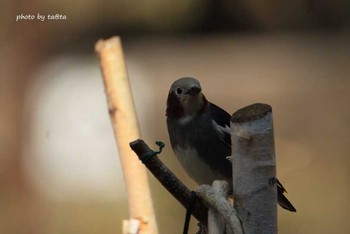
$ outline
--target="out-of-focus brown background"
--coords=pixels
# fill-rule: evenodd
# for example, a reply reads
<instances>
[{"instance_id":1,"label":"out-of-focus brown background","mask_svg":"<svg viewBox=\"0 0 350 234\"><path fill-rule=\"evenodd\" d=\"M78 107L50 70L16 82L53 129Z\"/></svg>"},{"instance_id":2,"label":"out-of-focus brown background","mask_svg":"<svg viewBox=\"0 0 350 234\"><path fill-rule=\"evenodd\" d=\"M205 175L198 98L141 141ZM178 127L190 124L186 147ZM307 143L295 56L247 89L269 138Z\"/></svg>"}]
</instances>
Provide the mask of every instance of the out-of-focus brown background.
<instances>
[{"instance_id":1,"label":"out-of-focus brown background","mask_svg":"<svg viewBox=\"0 0 350 234\"><path fill-rule=\"evenodd\" d=\"M288 1L144 1L95 0L85 1L8 1L1 2L0 13L0 72L0 233L88 233L121 233L121 221L127 218L126 196L116 148L107 112L102 81L93 44L100 38L121 35L143 136L148 143L163 139L168 147L160 157L189 186L194 189L196 185L188 179L171 152L166 130L164 111L168 89L174 80L183 76L193 76L200 80L207 98L232 113L239 108L257 102L270 103L273 107L278 174L288 191L288 197L299 211L295 214L279 209L279 233L348 233L350 229L350 182L350 78L350 4L347 0L323 1L304 0ZM185 210L150 176L157 219L161 233L181 233ZM24 19L16 21L17 15L32 15L36 18L38 13L46 16L45 21ZM60 20L48 20L47 15L61 14L67 18ZM191 226L191 234L197 229L194 220Z\"/></svg>"}]
</instances>

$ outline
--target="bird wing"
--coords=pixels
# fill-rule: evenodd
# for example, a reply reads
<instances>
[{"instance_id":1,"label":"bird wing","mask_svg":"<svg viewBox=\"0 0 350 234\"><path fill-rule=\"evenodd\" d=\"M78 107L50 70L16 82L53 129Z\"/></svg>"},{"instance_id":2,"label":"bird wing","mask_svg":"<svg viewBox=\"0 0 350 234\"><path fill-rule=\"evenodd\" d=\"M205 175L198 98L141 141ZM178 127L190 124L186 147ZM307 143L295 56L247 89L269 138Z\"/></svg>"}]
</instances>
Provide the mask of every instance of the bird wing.
<instances>
[{"instance_id":1,"label":"bird wing","mask_svg":"<svg viewBox=\"0 0 350 234\"><path fill-rule=\"evenodd\" d=\"M231 140L230 127L230 123L231 115L227 113L227 112L216 105L212 103L209 103L209 110L211 114L213 120L213 124L215 128L219 131L221 140L230 148L231 148Z\"/></svg>"}]
</instances>

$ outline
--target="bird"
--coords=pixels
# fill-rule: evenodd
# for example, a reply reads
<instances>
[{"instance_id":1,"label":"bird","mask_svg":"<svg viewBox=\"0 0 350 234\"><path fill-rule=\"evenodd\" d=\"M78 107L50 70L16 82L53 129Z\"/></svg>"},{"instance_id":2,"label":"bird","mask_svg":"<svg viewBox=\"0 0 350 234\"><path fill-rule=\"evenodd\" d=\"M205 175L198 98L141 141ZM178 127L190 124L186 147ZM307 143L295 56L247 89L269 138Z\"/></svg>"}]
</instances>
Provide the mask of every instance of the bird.
<instances>
[{"instance_id":1,"label":"bird","mask_svg":"<svg viewBox=\"0 0 350 234\"><path fill-rule=\"evenodd\" d=\"M197 79L190 77L183 77L175 81L171 86L168 95L166 105L166 122L171 145L176 157L188 175L198 184L207 184L211 185L214 180L225 180L232 184L232 164L227 158L231 153L231 146L230 123L231 115L221 108L207 100L203 94L200 83ZM283 195L286 191L282 184L276 179L278 204L283 208L296 213L296 210L289 200Z\"/></svg>"}]
</instances>

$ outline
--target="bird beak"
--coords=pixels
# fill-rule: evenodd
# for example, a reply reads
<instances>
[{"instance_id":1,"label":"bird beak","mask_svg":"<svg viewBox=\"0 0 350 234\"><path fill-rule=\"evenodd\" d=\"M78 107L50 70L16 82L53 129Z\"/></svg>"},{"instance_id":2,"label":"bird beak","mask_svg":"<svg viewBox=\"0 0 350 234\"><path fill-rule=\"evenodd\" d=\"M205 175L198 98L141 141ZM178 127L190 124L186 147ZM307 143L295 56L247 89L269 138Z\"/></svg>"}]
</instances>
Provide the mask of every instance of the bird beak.
<instances>
[{"instance_id":1,"label":"bird beak","mask_svg":"<svg viewBox=\"0 0 350 234\"><path fill-rule=\"evenodd\" d=\"M194 86L186 92L186 94L193 95L197 94L201 92L201 88L196 86Z\"/></svg>"}]
</instances>

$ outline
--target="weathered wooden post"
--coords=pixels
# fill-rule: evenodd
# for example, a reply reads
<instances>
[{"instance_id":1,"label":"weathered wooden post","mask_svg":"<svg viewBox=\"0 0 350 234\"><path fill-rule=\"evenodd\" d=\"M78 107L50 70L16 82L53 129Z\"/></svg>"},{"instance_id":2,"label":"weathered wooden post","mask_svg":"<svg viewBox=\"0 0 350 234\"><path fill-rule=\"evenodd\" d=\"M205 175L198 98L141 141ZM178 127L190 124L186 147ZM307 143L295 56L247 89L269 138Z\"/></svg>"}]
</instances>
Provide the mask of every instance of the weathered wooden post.
<instances>
[{"instance_id":1,"label":"weathered wooden post","mask_svg":"<svg viewBox=\"0 0 350 234\"><path fill-rule=\"evenodd\" d=\"M276 164L274 146L273 124L272 117L272 110L271 106L264 104L253 104L239 110L232 115L231 124L232 157L233 175L233 186L234 206L242 223L244 234L273 234L277 233L277 198L276 175Z\"/></svg>"}]
</instances>

